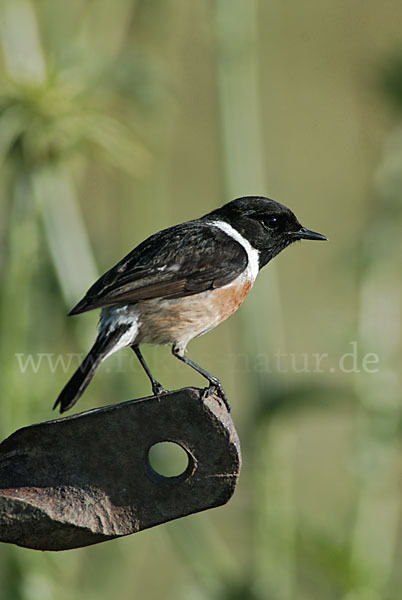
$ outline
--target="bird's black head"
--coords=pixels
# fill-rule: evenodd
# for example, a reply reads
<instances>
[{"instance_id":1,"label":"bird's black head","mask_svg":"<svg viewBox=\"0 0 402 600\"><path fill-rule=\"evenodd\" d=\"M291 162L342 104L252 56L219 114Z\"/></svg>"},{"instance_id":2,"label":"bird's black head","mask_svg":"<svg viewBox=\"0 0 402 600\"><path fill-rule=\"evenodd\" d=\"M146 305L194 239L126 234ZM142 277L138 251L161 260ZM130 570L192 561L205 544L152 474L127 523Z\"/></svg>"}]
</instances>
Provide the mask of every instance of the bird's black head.
<instances>
[{"instance_id":1,"label":"bird's black head","mask_svg":"<svg viewBox=\"0 0 402 600\"><path fill-rule=\"evenodd\" d=\"M224 221L228 223L249 241L251 245L259 251L260 268L266 264L286 247L295 241L303 239L318 240L327 240L325 236L307 229L302 226L292 211L285 206L273 200L264 197L254 196L249 196L236 199L226 204L222 207L204 216L203 219Z\"/></svg>"}]
</instances>

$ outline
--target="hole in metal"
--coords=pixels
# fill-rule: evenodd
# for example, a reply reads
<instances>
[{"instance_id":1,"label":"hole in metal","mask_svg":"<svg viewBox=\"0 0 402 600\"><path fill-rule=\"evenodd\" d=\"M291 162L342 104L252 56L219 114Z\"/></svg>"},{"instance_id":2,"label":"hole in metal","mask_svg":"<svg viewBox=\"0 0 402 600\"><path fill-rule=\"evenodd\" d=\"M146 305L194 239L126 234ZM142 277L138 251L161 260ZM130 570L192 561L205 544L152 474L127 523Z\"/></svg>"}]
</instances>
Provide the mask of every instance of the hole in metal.
<instances>
[{"instance_id":1,"label":"hole in metal","mask_svg":"<svg viewBox=\"0 0 402 600\"><path fill-rule=\"evenodd\" d=\"M167 479L181 478L188 470L190 461L188 453L178 444L173 442L165 441L154 444L148 451L148 465L154 475Z\"/></svg>"}]
</instances>

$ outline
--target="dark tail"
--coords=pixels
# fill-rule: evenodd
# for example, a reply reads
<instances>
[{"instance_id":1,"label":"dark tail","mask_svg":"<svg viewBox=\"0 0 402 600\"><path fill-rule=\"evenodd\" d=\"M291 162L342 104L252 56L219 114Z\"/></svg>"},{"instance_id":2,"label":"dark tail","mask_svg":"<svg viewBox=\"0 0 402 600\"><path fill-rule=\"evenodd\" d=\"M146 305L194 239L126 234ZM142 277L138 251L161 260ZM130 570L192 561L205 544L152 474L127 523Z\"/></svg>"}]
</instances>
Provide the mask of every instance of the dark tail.
<instances>
[{"instance_id":1,"label":"dark tail","mask_svg":"<svg viewBox=\"0 0 402 600\"><path fill-rule=\"evenodd\" d=\"M118 326L111 331L99 334L92 348L79 367L62 390L57 399L53 407L54 410L59 406L60 414L72 408L84 392L101 363L112 350L122 336L131 326L125 323Z\"/></svg>"}]
</instances>

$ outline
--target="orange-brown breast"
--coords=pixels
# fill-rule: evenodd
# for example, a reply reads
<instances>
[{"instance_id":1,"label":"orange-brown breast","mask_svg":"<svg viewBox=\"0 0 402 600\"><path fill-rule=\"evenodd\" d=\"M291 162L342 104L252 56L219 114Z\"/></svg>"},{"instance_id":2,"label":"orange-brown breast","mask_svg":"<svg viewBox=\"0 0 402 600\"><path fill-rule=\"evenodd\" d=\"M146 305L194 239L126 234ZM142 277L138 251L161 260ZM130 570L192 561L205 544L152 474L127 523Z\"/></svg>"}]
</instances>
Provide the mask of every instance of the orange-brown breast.
<instances>
[{"instance_id":1,"label":"orange-brown breast","mask_svg":"<svg viewBox=\"0 0 402 600\"><path fill-rule=\"evenodd\" d=\"M214 301L216 304L216 310L221 316L220 322L226 319L234 313L240 306L249 292L252 286L252 282L250 280L246 280L243 282L236 280L233 284L224 287L214 291Z\"/></svg>"},{"instance_id":2,"label":"orange-brown breast","mask_svg":"<svg viewBox=\"0 0 402 600\"><path fill-rule=\"evenodd\" d=\"M230 284L220 288L194 295L172 300L154 300L139 302L136 306L139 316L139 330L136 339L137 343L147 343L162 344L175 342L184 350L190 340L211 330L233 314L240 306L253 285L253 281L242 275Z\"/></svg>"}]
</instances>

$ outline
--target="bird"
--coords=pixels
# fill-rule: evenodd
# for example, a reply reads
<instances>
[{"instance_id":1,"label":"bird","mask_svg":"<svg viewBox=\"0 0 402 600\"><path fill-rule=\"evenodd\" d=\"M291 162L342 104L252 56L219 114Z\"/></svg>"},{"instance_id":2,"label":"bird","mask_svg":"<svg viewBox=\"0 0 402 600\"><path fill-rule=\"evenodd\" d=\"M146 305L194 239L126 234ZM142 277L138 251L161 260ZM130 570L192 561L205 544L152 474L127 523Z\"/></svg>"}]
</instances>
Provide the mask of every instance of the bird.
<instances>
[{"instance_id":1,"label":"bird","mask_svg":"<svg viewBox=\"0 0 402 600\"><path fill-rule=\"evenodd\" d=\"M141 343L171 344L172 354L206 378L209 384L203 395L215 392L231 410L220 380L185 355L188 342L210 331L234 313L240 306L252 287L259 271L284 249L299 240L327 240L326 236L303 227L290 209L276 201L263 196L247 196L235 199L200 217L168 228L153 234L141 243L96 281L68 315L75 315L101 308L97 337L87 356L60 393L54 405L62 413L72 408L82 395L101 363L111 355L125 347L131 347L149 379L155 397L167 392L152 374L140 350Z\"/></svg>"}]
</instances>

